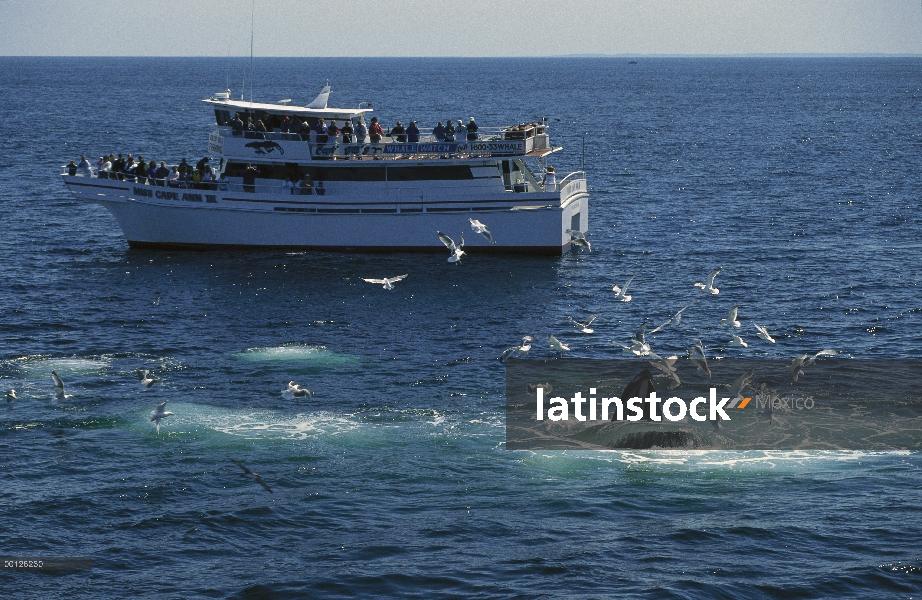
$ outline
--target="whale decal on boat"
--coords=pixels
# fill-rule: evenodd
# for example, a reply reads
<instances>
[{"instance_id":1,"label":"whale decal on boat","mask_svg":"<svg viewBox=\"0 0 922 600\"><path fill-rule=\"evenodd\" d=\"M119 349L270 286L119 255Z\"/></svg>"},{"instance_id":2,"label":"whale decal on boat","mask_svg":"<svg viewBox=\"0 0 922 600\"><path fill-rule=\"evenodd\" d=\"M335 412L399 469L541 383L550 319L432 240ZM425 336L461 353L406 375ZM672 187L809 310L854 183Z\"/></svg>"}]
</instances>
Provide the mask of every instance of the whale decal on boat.
<instances>
[{"instance_id":1,"label":"whale decal on boat","mask_svg":"<svg viewBox=\"0 0 922 600\"><path fill-rule=\"evenodd\" d=\"M282 156L285 153L283 147L274 141L259 141L255 142L252 142L245 144L246 147L253 148L256 154L269 154L277 150Z\"/></svg>"}]
</instances>

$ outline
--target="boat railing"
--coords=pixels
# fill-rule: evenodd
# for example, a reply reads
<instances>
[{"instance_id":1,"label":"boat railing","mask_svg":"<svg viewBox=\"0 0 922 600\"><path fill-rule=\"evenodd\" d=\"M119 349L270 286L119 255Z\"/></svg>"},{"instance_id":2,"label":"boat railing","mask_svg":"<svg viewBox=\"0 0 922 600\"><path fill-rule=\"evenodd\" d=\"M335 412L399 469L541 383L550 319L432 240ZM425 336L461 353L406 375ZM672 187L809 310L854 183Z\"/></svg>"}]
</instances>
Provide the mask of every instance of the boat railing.
<instances>
[{"instance_id":1,"label":"boat railing","mask_svg":"<svg viewBox=\"0 0 922 600\"><path fill-rule=\"evenodd\" d=\"M557 188L560 192L561 203L575 195L588 192L587 184L584 171L576 171L568 174L557 183Z\"/></svg>"},{"instance_id":2,"label":"boat railing","mask_svg":"<svg viewBox=\"0 0 922 600\"><path fill-rule=\"evenodd\" d=\"M520 155L551 149L549 137L544 128L539 127L523 130L500 127L480 127L474 135L462 131L446 137L436 137L433 133L421 134L418 140L410 141L409 134L395 134L390 130L377 141L371 141L369 134L359 140L353 133L347 142L342 132L334 136L313 131L302 133L271 131L261 132L252 130L236 131L230 127L222 126L210 136L209 147L211 151L228 156L248 156L253 154L281 160L286 151L292 150L313 158L343 158L377 156L397 158L402 156L455 157L459 156ZM297 143L295 147L287 146L288 142Z\"/></svg>"}]
</instances>

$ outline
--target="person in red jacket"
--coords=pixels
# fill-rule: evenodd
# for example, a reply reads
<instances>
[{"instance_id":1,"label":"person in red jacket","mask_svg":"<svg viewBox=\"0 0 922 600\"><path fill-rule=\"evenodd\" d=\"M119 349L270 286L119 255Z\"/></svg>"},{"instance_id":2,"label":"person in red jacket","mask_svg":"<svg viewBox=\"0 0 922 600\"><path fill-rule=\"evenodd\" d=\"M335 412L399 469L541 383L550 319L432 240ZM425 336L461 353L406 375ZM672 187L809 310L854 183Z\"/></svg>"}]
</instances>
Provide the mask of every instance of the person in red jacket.
<instances>
[{"instance_id":1,"label":"person in red jacket","mask_svg":"<svg viewBox=\"0 0 922 600\"><path fill-rule=\"evenodd\" d=\"M369 129L369 133L370 139L372 143L379 143L383 135L383 130L378 122L376 117L373 117Z\"/></svg>"}]
</instances>

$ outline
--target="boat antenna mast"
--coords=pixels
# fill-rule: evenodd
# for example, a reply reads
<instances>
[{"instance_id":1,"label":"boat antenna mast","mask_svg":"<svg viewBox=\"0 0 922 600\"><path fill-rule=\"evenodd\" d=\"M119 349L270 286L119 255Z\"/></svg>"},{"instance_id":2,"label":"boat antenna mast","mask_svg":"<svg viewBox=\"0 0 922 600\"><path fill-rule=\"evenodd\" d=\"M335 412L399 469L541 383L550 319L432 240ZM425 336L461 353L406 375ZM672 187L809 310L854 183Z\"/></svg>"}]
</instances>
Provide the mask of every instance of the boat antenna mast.
<instances>
[{"instance_id":1,"label":"boat antenna mast","mask_svg":"<svg viewBox=\"0 0 922 600\"><path fill-rule=\"evenodd\" d=\"M255 9L255 0L252 0L251 19L251 33L250 56L250 104L253 104L253 93L254 65L253 57L254 39Z\"/></svg>"}]
</instances>

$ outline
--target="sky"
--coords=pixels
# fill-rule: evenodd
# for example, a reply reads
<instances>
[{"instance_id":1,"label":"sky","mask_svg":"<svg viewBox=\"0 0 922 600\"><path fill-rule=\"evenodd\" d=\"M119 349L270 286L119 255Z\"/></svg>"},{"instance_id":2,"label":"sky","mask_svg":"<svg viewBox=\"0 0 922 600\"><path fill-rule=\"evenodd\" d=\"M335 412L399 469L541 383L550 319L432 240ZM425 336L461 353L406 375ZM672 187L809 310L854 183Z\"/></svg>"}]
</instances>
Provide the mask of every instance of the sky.
<instances>
[{"instance_id":1,"label":"sky","mask_svg":"<svg viewBox=\"0 0 922 600\"><path fill-rule=\"evenodd\" d=\"M254 50L255 56L461 56L660 55L841 54L876 55L922 55L922 0L456 0L448 3L429 0L147 0L95 0L91 2L51 0L0 0L0 56L250 56L251 13L255 1Z\"/></svg>"}]
</instances>

